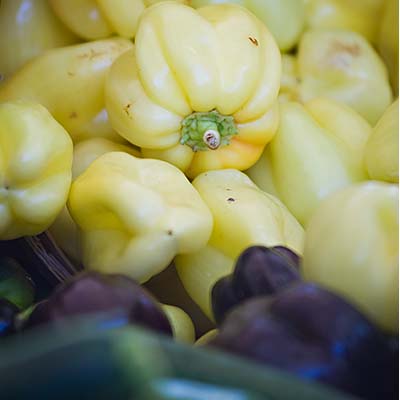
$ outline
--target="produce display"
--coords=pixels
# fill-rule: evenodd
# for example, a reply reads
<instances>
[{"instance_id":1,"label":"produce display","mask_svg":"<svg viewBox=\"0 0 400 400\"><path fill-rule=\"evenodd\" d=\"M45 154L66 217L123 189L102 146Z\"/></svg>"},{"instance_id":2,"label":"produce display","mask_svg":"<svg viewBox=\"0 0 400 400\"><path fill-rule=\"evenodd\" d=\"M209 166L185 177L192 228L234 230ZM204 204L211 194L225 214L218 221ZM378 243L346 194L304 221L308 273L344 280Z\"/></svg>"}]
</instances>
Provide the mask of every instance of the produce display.
<instances>
[{"instance_id":1,"label":"produce display","mask_svg":"<svg viewBox=\"0 0 400 400\"><path fill-rule=\"evenodd\" d=\"M399 107L398 94L399 20L397 0L0 0L0 396L5 399L210 400L304 400L391 400L399 397Z\"/></svg>"}]
</instances>

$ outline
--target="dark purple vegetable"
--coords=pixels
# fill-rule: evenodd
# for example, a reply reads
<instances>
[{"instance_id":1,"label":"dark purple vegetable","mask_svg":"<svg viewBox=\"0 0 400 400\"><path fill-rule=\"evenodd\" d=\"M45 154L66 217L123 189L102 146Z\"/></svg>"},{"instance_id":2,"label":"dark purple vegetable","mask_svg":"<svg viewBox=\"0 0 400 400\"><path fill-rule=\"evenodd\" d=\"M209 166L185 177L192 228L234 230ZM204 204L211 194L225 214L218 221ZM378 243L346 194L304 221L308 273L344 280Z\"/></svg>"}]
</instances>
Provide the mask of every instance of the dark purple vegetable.
<instances>
[{"instance_id":1,"label":"dark purple vegetable","mask_svg":"<svg viewBox=\"0 0 400 400\"><path fill-rule=\"evenodd\" d=\"M6 299L0 297L0 337L7 336L15 332L15 318L19 311L18 307Z\"/></svg>"},{"instance_id":2,"label":"dark purple vegetable","mask_svg":"<svg viewBox=\"0 0 400 400\"><path fill-rule=\"evenodd\" d=\"M29 327L48 322L64 322L65 318L70 316L102 312L111 314L110 327L128 324L137 324L162 333L172 335L172 330L169 321L157 302L148 291L143 288L133 280L125 276L117 274L106 275L95 272L82 272L59 286L48 299L38 304L27 320L26 327Z\"/></svg>"},{"instance_id":3,"label":"dark purple vegetable","mask_svg":"<svg viewBox=\"0 0 400 400\"><path fill-rule=\"evenodd\" d=\"M218 334L208 345L252 359L261 363L283 369L305 379L323 382L367 399L390 399L395 398L398 382L398 369L395 354L384 334L355 308L340 297L316 285L305 283L297 283L273 296L251 299L240 305L229 314L220 329Z\"/></svg>"},{"instance_id":4,"label":"dark purple vegetable","mask_svg":"<svg viewBox=\"0 0 400 400\"><path fill-rule=\"evenodd\" d=\"M214 316L218 324L222 322L228 311L245 300L257 296L271 295L293 283L300 280L299 267L300 257L289 249L281 246L268 248L263 246L252 246L242 252L237 261L233 274L218 281L214 286L212 290L212 306Z\"/></svg>"}]
</instances>

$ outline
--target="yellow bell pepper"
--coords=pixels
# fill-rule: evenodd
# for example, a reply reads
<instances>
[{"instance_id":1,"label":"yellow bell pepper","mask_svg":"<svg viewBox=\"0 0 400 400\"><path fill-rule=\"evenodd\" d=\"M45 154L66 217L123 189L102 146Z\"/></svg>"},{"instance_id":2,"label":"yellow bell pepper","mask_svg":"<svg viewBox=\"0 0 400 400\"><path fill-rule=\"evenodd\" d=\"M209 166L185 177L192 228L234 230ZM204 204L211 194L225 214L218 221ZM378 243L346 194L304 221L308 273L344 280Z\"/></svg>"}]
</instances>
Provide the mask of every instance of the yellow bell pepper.
<instances>
[{"instance_id":1,"label":"yellow bell pepper","mask_svg":"<svg viewBox=\"0 0 400 400\"><path fill-rule=\"evenodd\" d=\"M49 0L55 12L62 21L74 32L81 37L88 40L99 39L110 36L114 33L122 37L133 38L135 35L139 19L144 10L150 5L166 0ZM188 0L174 0L185 4Z\"/></svg>"},{"instance_id":2,"label":"yellow bell pepper","mask_svg":"<svg viewBox=\"0 0 400 400\"><path fill-rule=\"evenodd\" d=\"M349 187L334 194L324 201L313 216L306 231L305 249L302 270L305 279L319 283L345 296L385 329L392 332L398 332L398 323L399 241L398 209L399 197L398 185L393 184L370 181Z\"/></svg>"},{"instance_id":3,"label":"yellow bell pepper","mask_svg":"<svg viewBox=\"0 0 400 400\"><path fill-rule=\"evenodd\" d=\"M399 102L397 99L386 111L375 127L367 143L365 153L365 161L370 178L380 180L391 182L399 182Z\"/></svg>"},{"instance_id":4,"label":"yellow bell pepper","mask_svg":"<svg viewBox=\"0 0 400 400\"><path fill-rule=\"evenodd\" d=\"M381 22L378 39L378 48L389 69L390 78L393 90L397 97L399 93L399 0L385 0L383 12L383 16L380 20Z\"/></svg>"},{"instance_id":5,"label":"yellow bell pepper","mask_svg":"<svg viewBox=\"0 0 400 400\"><path fill-rule=\"evenodd\" d=\"M210 340L212 339L218 334L218 330L216 329L212 329L204 334L195 342L195 346L200 346L207 345Z\"/></svg>"},{"instance_id":6,"label":"yellow bell pepper","mask_svg":"<svg viewBox=\"0 0 400 400\"><path fill-rule=\"evenodd\" d=\"M133 47L132 43L125 39L116 38L106 40L87 43L49 50L25 65L0 87L0 101L24 99L40 103L46 107L57 121L64 127L75 141L93 137L106 137L113 140L122 140L122 138L114 132L109 123L107 113L104 108L104 83L106 75L113 61L123 52Z\"/></svg>"},{"instance_id":7,"label":"yellow bell pepper","mask_svg":"<svg viewBox=\"0 0 400 400\"><path fill-rule=\"evenodd\" d=\"M257 16L267 27L274 36L281 51L288 51L297 44L305 24L305 7L303 1L299 0L211 0L190 0L190 6L197 8L212 4L231 3L237 4L245 7Z\"/></svg>"},{"instance_id":8,"label":"yellow bell pepper","mask_svg":"<svg viewBox=\"0 0 400 400\"><path fill-rule=\"evenodd\" d=\"M281 103L281 120L278 132L260 160L259 164L264 163L265 174L272 178L272 184L279 197L298 220L305 225L321 200L331 193L354 182L361 181L368 178L364 165L364 155L365 145L371 132L371 127L363 118L351 109L339 103L326 99L320 98L309 102L304 105L292 102ZM260 165L256 165L260 172L253 176L258 184L258 179L265 179L261 173Z\"/></svg>"},{"instance_id":9,"label":"yellow bell pepper","mask_svg":"<svg viewBox=\"0 0 400 400\"><path fill-rule=\"evenodd\" d=\"M171 325L173 332L174 339L181 342L193 344L195 340L195 331L193 323L191 319L188 314L184 312L181 308L175 306L163 304L161 306L167 317Z\"/></svg>"},{"instance_id":10,"label":"yellow bell pepper","mask_svg":"<svg viewBox=\"0 0 400 400\"><path fill-rule=\"evenodd\" d=\"M66 202L71 181L72 143L68 134L54 119L45 108L38 104L21 101L0 103L0 172L2 185L0 189L0 240L5 240L39 234L50 226Z\"/></svg>"},{"instance_id":11,"label":"yellow bell pepper","mask_svg":"<svg viewBox=\"0 0 400 400\"><path fill-rule=\"evenodd\" d=\"M300 40L297 62L298 77L300 82L298 90L300 101L307 101L319 96L327 97L345 103L357 111L371 124L375 124L392 101L392 93L388 78L386 66L373 48L363 37L356 33L348 31L331 30L307 31Z\"/></svg>"},{"instance_id":12,"label":"yellow bell pepper","mask_svg":"<svg viewBox=\"0 0 400 400\"><path fill-rule=\"evenodd\" d=\"M338 29L354 31L362 35L368 40L374 44L376 41L384 0L307 0L306 12L307 16L307 25L309 29Z\"/></svg>"},{"instance_id":13,"label":"yellow bell pepper","mask_svg":"<svg viewBox=\"0 0 400 400\"><path fill-rule=\"evenodd\" d=\"M264 245L268 246L285 245L301 255L303 243L303 229L282 203L274 197L262 191L243 173L230 169L206 172L200 175L193 181L193 185L198 191L214 216L214 225L211 237L207 245L195 253L175 257L175 263L178 274L185 288L189 294L207 316L212 319L212 315L210 303L210 292L213 286L218 279L232 272L236 259L243 250L252 245Z\"/></svg>"},{"instance_id":14,"label":"yellow bell pepper","mask_svg":"<svg viewBox=\"0 0 400 400\"><path fill-rule=\"evenodd\" d=\"M27 61L49 49L57 47L69 45L77 42L78 38L63 25L52 12L46 0L3 0L0 5L0 76L7 78L10 75Z\"/></svg>"},{"instance_id":15,"label":"yellow bell pepper","mask_svg":"<svg viewBox=\"0 0 400 400\"><path fill-rule=\"evenodd\" d=\"M208 170L226 168L247 169L256 162L276 131L278 116L276 105L280 82L281 68L279 50L273 38L262 23L244 8L230 4L214 5L195 10L187 6L172 2L163 2L149 8L143 13L135 40L135 48L122 55L113 65L106 81L106 105L113 128L130 142L142 148L142 154L146 157L163 159L175 165L191 177Z\"/></svg>"},{"instance_id":16,"label":"yellow bell pepper","mask_svg":"<svg viewBox=\"0 0 400 400\"><path fill-rule=\"evenodd\" d=\"M88 166L96 159L107 152L120 151L136 156L140 155L139 151L130 146L119 144L103 138L94 138L79 142L74 146L72 168L72 179L74 180L87 169ZM82 258L80 246L80 237L79 230L69 213L65 206L49 229L52 236L63 251L73 260L80 263Z\"/></svg>"},{"instance_id":17,"label":"yellow bell pepper","mask_svg":"<svg viewBox=\"0 0 400 400\"><path fill-rule=\"evenodd\" d=\"M82 231L83 264L87 268L101 272L110 273L114 272L128 275L140 282L144 282L167 267L176 254L183 254L197 251L206 245L212 229L212 215L199 195L181 171L168 163L159 160L141 159L122 152L111 152L98 157L72 184L68 204L71 215Z\"/></svg>"}]
</instances>

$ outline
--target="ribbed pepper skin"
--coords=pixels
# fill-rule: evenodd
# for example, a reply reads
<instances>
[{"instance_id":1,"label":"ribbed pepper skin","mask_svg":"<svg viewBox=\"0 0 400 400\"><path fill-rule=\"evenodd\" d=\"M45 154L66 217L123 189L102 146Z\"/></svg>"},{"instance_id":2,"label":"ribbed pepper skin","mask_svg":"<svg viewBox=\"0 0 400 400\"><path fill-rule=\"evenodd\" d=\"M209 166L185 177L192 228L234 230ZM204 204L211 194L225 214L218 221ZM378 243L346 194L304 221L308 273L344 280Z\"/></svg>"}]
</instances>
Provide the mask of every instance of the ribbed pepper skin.
<instances>
[{"instance_id":1,"label":"ribbed pepper skin","mask_svg":"<svg viewBox=\"0 0 400 400\"><path fill-rule=\"evenodd\" d=\"M158 160L140 159L123 152L111 152L98 157L72 184L68 204L71 215L82 231L83 263L87 268L101 272L123 273L139 281L144 282L167 267L175 255L196 252L207 244L212 228L212 215L199 195L181 171L168 163Z\"/></svg>"},{"instance_id":2,"label":"ribbed pepper skin","mask_svg":"<svg viewBox=\"0 0 400 400\"><path fill-rule=\"evenodd\" d=\"M335 291L351 301L384 329L393 332L398 332L398 317L399 241L398 210L399 194L398 185L372 181L351 186L334 194L325 200L314 214L307 228L304 255L302 266L302 273L307 280L319 283Z\"/></svg>"},{"instance_id":3,"label":"ribbed pepper skin","mask_svg":"<svg viewBox=\"0 0 400 400\"><path fill-rule=\"evenodd\" d=\"M194 180L193 184L213 214L214 224L212 235L207 245L195 253L176 257L175 264L180 278L188 293L201 308L206 315L212 318L211 305L211 290L218 279L232 272L237 258L241 252L250 246L255 245L275 246L280 245L288 247L301 254L303 246L303 229L282 203L274 197L260 190L245 174L235 170L222 170L203 173Z\"/></svg>"},{"instance_id":4,"label":"ribbed pepper skin","mask_svg":"<svg viewBox=\"0 0 400 400\"><path fill-rule=\"evenodd\" d=\"M14 239L19 237L38 234L48 228L66 203L71 181L72 149L72 142L68 134L43 106L35 103L23 101L0 103L0 175L1 179L0 196L0 240Z\"/></svg>"},{"instance_id":5,"label":"ribbed pepper skin","mask_svg":"<svg viewBox=\"0 0 400 400\"><path fill-rule=\"evenodd\" d=\"M163 2L149 8L143 13L135 40L135 48L122 55L113 65L106 83L106 105L112 125L117 132L132 143L142 148L142 154L146 157L163 159L177 166L191 178L207 170L224 168L247 169L257 161L266 145L272 138L277 128L278 118L276 103L280 83L281 61L279 50L272 36L261 22L244 8L229 4L214 5L197 9L171 2ZM227 128L220 127L221 145L216 148L203 148L197 152L195 144L185 144L184 126L188 126L200 146L204 144L202 138L208 127L217 125L207 122L208 118L222 119ZM187 119L194 118L194 125Z\"/></svg>"}]
</instances>

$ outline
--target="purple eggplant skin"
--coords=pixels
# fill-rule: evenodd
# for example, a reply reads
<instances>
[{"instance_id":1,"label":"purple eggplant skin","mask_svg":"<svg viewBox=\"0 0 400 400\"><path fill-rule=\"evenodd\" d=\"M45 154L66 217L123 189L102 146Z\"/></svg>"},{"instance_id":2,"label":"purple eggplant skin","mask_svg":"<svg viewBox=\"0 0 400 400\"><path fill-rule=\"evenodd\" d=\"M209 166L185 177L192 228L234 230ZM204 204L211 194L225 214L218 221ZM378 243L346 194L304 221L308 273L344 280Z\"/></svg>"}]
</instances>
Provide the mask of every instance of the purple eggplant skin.
<instances>
[{"instance_id":1,"label":"purple eggplant skin","mask_svg":"<svg viewBox=\"0 0 400 400\"><path fill-rule=\"evenodd\" d=\"M96 313L109 313L111 319L108 327L120 326L127 324L137 324L155 331L172 336L172 329L167 317L162 310L157 301L149 292L133 280L123 275L117 274L104 274L90 271L80 273L58 286L50 297L37 305L27 320L24 329L48 322L65 323L65 318L77 315Z\"/></svg>"},{"instance_id":2,"label":"purple eggplant skin","mask_svg":"<svg viewBox=\"0 0 400 400\"><path fill-rule=\"evenodd\" d=\"M236 263L232 276L221 278L214 286L211 293L211 300L214 317L217 323L220 324L231 309L245 300L254 297L274 294L293 283L301 279L299 271L300 257L288 248L282 246L278 246L269 248L262 246L251 246L241 253Z\"/></svg>"},{"instance_id":3,"label":"purple eggplant skin","mask_svg":"<svg viewBox=\"0 0 400 400\"><path fill-rule=\"evenodd\" d=\"M0 298L0 337L8 336L15 333L15 319L20 310L16 305L4 298Z\"/></svg>"},{"instance_id":4,"label":"purple eggplant skin","mask_svg":"<svg viewBox=\"0 0 400 400\"><path fill-rule=\"evenodd\" d=\"M322 382L366 399L395 399L398 387L398 361L396 353L383 333L362 314L342 298L314 284L300 282L291 286L274 296L259 297L245 302L231 312L220 327L219 333L208 345L264 364L282 369L304 379Z\"/></svg>"}]
</instances>

